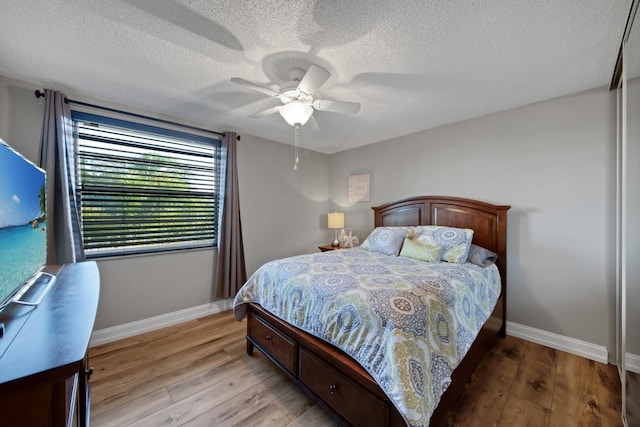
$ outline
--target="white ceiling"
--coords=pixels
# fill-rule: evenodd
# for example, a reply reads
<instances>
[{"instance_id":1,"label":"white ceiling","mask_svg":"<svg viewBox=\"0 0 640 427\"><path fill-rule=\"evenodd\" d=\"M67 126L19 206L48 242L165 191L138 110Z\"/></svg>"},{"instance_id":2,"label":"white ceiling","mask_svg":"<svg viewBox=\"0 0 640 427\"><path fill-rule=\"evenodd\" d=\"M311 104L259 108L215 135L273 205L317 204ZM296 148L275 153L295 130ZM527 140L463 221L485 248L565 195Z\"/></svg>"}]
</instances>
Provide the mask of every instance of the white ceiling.
<instances>
[{"instance_id":1,"label":"white ceiling","mask_svg":"<svg viewBox=\"0 0 640 427\"><path fill-rule=\"evenodd\" d=\"M231 77L239 77L278 89L292 66L320 65L332 73L331 78L316 92L322 98L359 102L363 106L356 116L315 111L316 127L309 123L302 128L301 146L328 154L474 117L609 84L613 70L631 0L251 0L173 0L0 0L0 75L199 123L218 130L233 130L292 145L294 130L277 114L256 120L246 116L278 104L278 100L229 82Z\"/></svg>"}]
</instances>

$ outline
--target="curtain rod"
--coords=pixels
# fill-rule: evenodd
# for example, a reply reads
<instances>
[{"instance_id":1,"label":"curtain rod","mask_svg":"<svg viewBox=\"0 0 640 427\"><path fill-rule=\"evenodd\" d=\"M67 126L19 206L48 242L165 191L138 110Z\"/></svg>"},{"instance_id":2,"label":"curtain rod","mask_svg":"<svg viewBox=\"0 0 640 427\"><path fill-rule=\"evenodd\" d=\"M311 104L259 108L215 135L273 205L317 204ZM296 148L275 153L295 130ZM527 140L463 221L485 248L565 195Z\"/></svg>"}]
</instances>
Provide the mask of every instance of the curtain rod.
<instances>
[{"instance_id":1,"label":"curtain rod","mask_svg":"<svg viewBox=\"0 0 640 427\"><path fill-rule=\"evenodd\" d=\"M182 127L204 132L212 133L221 136L225 136L225 132L218 132L193 126L170 121L130 112L120 110L75 100L70 99L65 96L64 98L64 102L100 109L112 112L158 122ZM40 98L45 96L44 92L37 89L34 93L36 98Z\"/></svg>"}]
</instances>

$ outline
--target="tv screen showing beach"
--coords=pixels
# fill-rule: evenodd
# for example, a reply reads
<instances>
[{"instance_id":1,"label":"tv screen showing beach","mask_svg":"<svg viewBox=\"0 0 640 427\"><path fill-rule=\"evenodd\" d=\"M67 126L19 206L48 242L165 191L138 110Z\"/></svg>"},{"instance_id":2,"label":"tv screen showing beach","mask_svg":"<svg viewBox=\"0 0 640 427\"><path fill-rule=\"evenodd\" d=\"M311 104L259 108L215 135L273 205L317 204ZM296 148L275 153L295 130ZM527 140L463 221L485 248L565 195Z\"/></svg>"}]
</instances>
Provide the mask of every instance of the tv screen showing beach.
<instances>
[{"instance_id":1,"label":"tv screen showing beach","mask_svg":"<svg viewBox=\"0 0 640 427\"><path fill-rule=\"evenodd\" d=\"M46 206L45 199L46 191L44 171L38 168L0 140L0 305L37 270L46 263Z\"/></svg>"}]
</instances>

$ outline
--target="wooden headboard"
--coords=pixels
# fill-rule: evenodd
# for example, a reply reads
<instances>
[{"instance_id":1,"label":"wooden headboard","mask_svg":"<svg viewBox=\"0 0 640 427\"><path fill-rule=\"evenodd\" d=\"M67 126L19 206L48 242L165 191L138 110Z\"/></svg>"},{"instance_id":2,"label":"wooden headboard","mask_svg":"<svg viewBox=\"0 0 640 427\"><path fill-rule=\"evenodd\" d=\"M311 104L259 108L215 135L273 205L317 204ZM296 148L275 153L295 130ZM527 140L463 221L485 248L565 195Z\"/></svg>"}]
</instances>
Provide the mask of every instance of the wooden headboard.
<instances>
[{"instance_id":1,"label":"wooden headboard","mask_svg":"<svg viewBox=\"0 0 640 427\"><path fill-rule=\"evenodd\" d=\"M507 246L507 212L511 206L503 205L495 205L484 202L464 198L440 196L423 196L409 198L379 206L373 208L375 226L439 225L463 228L469 228L474 230L473 243L490 250L498 254L497 264L502 279L503 295L506 290Z\"/></svg>"}]
</instances>

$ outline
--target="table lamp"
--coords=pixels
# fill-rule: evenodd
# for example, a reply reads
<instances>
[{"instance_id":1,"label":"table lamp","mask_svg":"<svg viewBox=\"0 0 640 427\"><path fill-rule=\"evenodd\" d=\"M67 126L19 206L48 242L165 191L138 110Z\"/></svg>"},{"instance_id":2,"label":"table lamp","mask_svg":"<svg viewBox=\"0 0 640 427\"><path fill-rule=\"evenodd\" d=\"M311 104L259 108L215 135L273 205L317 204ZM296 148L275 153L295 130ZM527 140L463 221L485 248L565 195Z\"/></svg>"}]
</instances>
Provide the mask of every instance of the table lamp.
<instances>
[{"instance_id":1,"label":"table lamp","mask_svg":"<svg viewBox=\"0 0 640 427\"><path fill-rule=\"evenodd\" d=\"M328 213L328 229L335 229L334 239L331 244L334 246L339 246L339 242L337 232L338 229L344 228L345 224L344 217L344 213L333 212L335 213Z\"/></svg>"}]
</instances>

